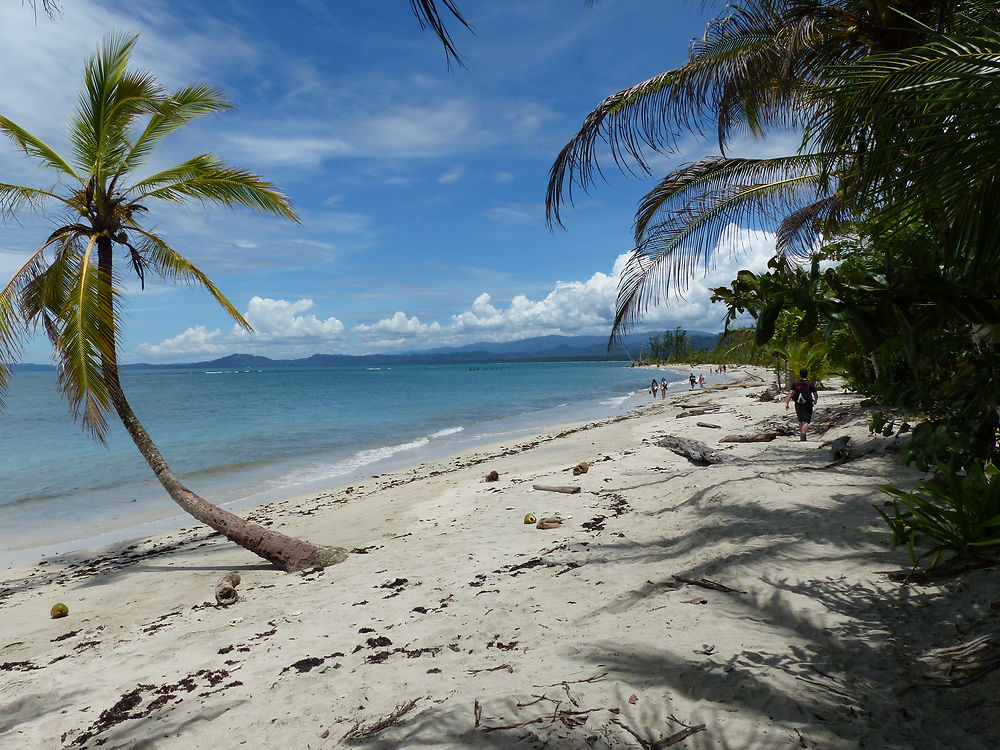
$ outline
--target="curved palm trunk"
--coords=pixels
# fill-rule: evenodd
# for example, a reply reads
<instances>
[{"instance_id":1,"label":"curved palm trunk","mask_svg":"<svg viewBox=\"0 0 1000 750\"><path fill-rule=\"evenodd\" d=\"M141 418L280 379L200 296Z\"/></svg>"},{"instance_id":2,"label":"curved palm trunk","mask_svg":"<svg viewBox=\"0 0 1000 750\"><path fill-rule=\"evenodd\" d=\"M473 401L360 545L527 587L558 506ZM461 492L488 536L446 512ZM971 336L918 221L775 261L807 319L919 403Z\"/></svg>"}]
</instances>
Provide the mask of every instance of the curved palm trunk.
<instances>
[{"instance_id":1,"label":"curved palm trunk","mask_svg":"<svg viewBox=\"0 0 1000 750\"><path fill-rule=\"evenodd\" d=\"M139 451L171 498L188 514L222 534L228 539L285 571L294 571L340 563L346 559L347 551L343 548L317 545L290 537L245 520L214 505L190 490L173 474L156 446L132 410L121 387L116 359L113 355L102 362L103 375L115 410ZM109 240L101 237L98 241L98 264L100 272L110 279L112 245ZM109 292L107 302L113 305Z\"/></svg>"},{"instance_id":2,"label":"curved palm trunk","mask_svg":"<svg viewBox=\"0 0 1000 750\"><path fill-rule=\"evenodd\" d=\"M122 422L139 451L145 459L168 494L187 513L249 551L269 561L282 570L293 571L339 563L346 559L347 551L342 548L317 545L290 537L245 520L214 505L187 488L171 471L157 448L133 412L115 376L109 383L113 404Z\"/></svg>"}]
</instances>

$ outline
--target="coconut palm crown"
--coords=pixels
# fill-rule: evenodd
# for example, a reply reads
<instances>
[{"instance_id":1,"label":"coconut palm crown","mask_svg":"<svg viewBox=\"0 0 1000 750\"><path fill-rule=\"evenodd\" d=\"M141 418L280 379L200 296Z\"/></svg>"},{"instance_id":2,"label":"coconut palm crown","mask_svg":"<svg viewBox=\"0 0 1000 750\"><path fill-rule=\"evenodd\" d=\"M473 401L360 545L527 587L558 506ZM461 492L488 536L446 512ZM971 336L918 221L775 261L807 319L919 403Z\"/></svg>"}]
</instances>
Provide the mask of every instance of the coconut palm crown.
<instances>
[{"instance_id":1,"label":"coconut palm crown","mask_svg":"<svg viewBox=\"0 0 1000 750\"><path fill-rule=\"evenodd\" d=\"M248 549L288 570L343 560L343 551L317 547L248 523L200 498L177 480L130 407L120 384L117 353L121 332L121 300L127 275L132 272L143 284L147 273L204 287L242 328L251 329L248 323L205 274L141 222L149 204L159 201L182 205L194 200L226 207L244 206L256 211L298 221L287 198L274 185L247 171L227 166L212 154L200 154L170 168L137 178L137 173L164 137L196 119L229 108L219 91L204 85L189 86L168 94L149 74L127 69L138 36L114 35L107 38L85 66L84 89L68 128L69 158L64 158L46 143L6 117L0 116L0 129L29 157L56 173L57 183L48 189L0 182L0 213L9 217L24 209L58 208L64 219L0 291L0 395L7 389L10 362L18 357L23 341L41 327L52 343L59 374L59 384L75 416L100 440L107 436L107 415L112 408L170 496L185 510Z\"/></svg>"}]
</instances>

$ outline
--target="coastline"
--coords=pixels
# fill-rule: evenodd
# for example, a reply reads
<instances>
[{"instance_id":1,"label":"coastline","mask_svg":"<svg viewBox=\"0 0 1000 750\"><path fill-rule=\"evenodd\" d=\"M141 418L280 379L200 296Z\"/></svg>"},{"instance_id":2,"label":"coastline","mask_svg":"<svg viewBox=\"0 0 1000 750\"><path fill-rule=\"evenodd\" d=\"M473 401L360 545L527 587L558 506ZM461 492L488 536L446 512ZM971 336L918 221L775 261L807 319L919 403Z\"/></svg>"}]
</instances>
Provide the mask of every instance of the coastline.
<instances>
[{"instance_id":1,"label":"coastline","mask_svg":"<svg viewBox=\"0 0 1000 750\"><path fill-rule=\"evenodd\" d=\"M823 391L816 418L836 418L835 435L851 435L857 458L834 466L818 435L804 445L783 436L766 443L718 443L723 434L747 434L790 421L780 402L755 400L765 383L758 380L672 394L627 416L569 425L386 473L352 485L271 503L246 514L281 531L353 550L345 564L299 574L282 574L207 529L184 529L126 546L76 554L7 570L0 581L0 666L6 686L0 702L0 744L125 747L144 741L155 747L227 747L243 741L289 747L339 748L354 725L370 728L413 700L412 707L353 747L506 747L523 740L526 747L627 747L690 730L680 747L993 747L998 736L986 706L995 705L998 671L964 686L951 686L934 666L934 650L982 634L989 602L1000 599L990 571L974 571L958 581L902 588L883 573L906 565L906 558L856 531L879 530L873 508L881 483L912 484L917 474L896 464L890 439L869 436L860 396ZM656 444L666 434L704 441L725 458L721 464L700 467ZM226 609L211 602L214 583L229 569L241 573L240 602ZM543 531L521 521L525 513L565 518L562 527ZM719 407L702 417L677 417L695 402ZM534 485L579 485L578 495L533 490ZM69 617L49 620L48 609L58 600L69 605ZM578 477L569 470L582 460L591 468ZM723 589L687 583L709 580ZM493 469L500 481L482 480Z\"/></svg>"},{"instance_id":2,"label":"coastline","mask_svg":"<svg viewBox=\"0 0 1000 750\"><path fill-rule=\"evenodd\" d=\"M185 461L185 454L169 451L183 480L195 491L223 507L237 513L292 496L317 493L359 482L374 474L381 474L475 449L503 440L519 439L567 423L589 421L618 415L642 404L642 377L638 377L633 389L615 395L578 393L561 404L556 393L548 405L514 408L507 414L494 414L480 420L456 418L447 429L428 425L424 430L406 419L396 434L382 430L376 438L362 433L356 442L318 448L306 445L301 450L270 459L241 461L228 466ZM191 522L165 495L124 434L115 461L96 464L95 476L111 477L123 457L137 474L132 483L114 487L81 485L55 504L25 509L41 522L23 521L16 506L0 507L0 524L10 532L0 545L0 571L18 562L89 549L175 530ZM239 441L227 455L241 457ZM55 402L59 416L63 416L63 404ZM314 414L312 418L322 424L323 416Z\"/></svg>"}]
</instances>

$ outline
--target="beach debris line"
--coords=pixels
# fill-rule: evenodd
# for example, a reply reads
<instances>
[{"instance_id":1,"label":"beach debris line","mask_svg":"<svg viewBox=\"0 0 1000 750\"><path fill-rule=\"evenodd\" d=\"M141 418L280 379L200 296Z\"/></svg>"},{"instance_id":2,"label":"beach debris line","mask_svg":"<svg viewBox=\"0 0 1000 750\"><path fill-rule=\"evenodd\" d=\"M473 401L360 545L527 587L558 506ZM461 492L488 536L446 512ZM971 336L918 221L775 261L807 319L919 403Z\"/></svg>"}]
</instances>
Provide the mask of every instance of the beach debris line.
<instances>
[{"instance_id":1,"label":"beach debris line","mask_svg":"<svg viewBox=\"0 0 1000 750\"><path fill-rule=\"evenodd\" d=\"M237 602L239 598L236 588L241 583L241 578L238 572L234 571L230 571L221 577L215 586L215 597L218 604L223 607L228 607Z\"/></svg>"},{"instance_id":2,"label":"beach debris line","mask_svg":"<svg viewBox=\"0 0 1000 750\"><path fill-rule=\"evenodd\" d=\"M719 453L700 441L669 435L665 435L654 444L667 449L686 458L693 463L703 466L722 463L724 459Z\"/></svg>"},{"instance_id":3,"label":"beach debris line","mask_svg":"<svg viewBox=\"0 0 1000 750\"><path fill-rule=\"evenodd\" d=\"M576 494L581 492L581 487L577 486L563 485L545 485L533 484L532 487L534 490L554 492L569 494Z\"/></svg>"}]
</instances>

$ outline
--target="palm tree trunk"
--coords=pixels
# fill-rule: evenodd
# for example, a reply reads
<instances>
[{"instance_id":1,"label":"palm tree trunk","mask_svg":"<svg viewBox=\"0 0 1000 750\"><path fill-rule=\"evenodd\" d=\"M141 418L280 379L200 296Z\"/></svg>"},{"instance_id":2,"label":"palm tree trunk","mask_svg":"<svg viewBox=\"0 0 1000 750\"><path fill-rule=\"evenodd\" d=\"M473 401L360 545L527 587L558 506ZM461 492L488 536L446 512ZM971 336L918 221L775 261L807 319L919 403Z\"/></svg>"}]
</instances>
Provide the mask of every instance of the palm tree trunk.
<instances>
[{"instance_id":1,"label":"palm tree trunk","mask_svg":"<svg viewBox=\"0 0 1000 750\"><path fill-rule=\"evenodd\" d=\"M317 545L290 537L247 521L212 504L183 485L170 469L156 446L134 413L124 394L120 381L115 351L112 346L112 355L102 361L103 376L114 408L137 448L171 498L186 512L232 541L285 571L294 571L340 563L346 559L347 551L343 548ZM102 236L98 241L98 272L110 279L112 242ZM106 284L108 295L107 304L113 304L110 295L110 284Z\"/></svg>"}]
</instances>

